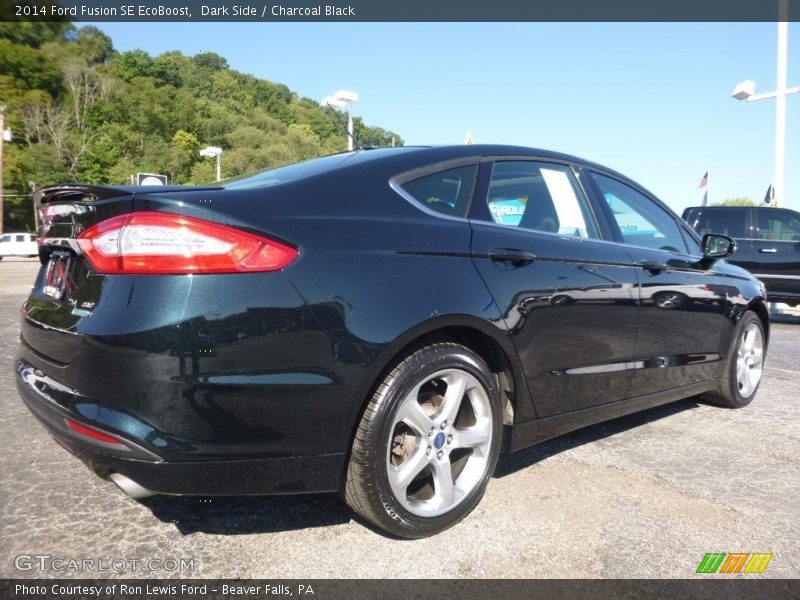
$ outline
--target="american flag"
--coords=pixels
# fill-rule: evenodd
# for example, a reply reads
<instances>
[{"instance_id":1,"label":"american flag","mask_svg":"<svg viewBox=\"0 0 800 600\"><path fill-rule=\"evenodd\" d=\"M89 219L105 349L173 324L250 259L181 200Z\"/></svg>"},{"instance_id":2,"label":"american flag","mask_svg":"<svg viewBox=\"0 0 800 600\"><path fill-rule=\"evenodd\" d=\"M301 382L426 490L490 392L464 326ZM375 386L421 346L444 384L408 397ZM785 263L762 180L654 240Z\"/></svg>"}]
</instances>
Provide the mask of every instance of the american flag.
<instances>
[{"instance_id":1,"label":"american flag","mask_svg":"<svg viewBox=\"0 0 800 600\"><path fill-rule=\"evenodd\" d=\"M706 188L708 184L708 171L706 171L706 172L700 180L698 184L698 189Z\"/></svg>"}]
</instances>

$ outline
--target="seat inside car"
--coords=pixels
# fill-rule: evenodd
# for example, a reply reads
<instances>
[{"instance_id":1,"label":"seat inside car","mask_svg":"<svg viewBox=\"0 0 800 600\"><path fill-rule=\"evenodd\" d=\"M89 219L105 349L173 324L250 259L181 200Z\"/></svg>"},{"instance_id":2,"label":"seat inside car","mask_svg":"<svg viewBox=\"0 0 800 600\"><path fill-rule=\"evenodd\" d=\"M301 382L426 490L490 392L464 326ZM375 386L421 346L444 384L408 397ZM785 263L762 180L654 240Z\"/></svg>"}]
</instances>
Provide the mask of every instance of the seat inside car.
<instances>
[{"instance_id":1,"label":"seat inside car","mask_svg":"<svg viewBox=\"0 0 800 600\"><path fill-rule=\"evenodd\" d=\"M525 210L519 224L519 227L540 231L554 233L558 232L560 223L552 198L544 182L540 182L529 184L528 189L528 197Z\"/></svg>"}]
</instances>

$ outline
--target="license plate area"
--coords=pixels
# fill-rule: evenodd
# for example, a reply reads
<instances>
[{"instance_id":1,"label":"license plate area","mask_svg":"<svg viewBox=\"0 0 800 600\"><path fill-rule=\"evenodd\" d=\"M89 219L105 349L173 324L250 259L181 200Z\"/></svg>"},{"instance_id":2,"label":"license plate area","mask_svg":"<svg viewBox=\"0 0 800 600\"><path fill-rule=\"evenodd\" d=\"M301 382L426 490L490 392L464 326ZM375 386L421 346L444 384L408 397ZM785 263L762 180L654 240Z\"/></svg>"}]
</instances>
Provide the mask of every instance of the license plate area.
<instances>
[{"instance_id":1,"label":"license plate area","mask_svg":"<svg viewBox=\"0 0 800 600\"><path fill-rule=\"evenodd\" d=\"M53 252L50 257L45 273L43 291L47 296L57 300L61 300L69 296L72 290L72 286L70 283L70 270L72 259L70 253L58 252Z\"/></svg>"}]
</instances>

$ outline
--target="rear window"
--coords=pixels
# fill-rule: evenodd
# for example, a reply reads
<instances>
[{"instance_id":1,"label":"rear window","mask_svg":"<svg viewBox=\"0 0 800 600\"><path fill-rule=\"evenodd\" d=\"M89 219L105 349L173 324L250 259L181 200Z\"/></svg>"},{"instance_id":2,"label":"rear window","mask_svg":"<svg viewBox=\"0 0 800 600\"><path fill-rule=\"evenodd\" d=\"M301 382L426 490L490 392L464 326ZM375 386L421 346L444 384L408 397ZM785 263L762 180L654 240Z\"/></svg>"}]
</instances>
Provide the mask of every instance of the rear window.
<instances>
[{"instance_id":1,"label":"rear window","mask_svg":"<svg viewBox=\"0 0 800 600\"><path fill-rule=\"evenodd\" d=\"M710 233L722 234L736 238L743 238L748 237L746 234L747 209L741 209L723 210L698 208L700 209L692 209L688 216L688 223L700 236Z\"/></svg>"},{"instance_id":2,"label":"rear window","mask_svg":"<svg viewBox=\"0 0 800 600\"><path fill-rule=\"evenodd\" d=\"M467 165L441 171L405 182L400 187L420 205L427 209L445 215L464 218L468 211L478 165Z\"/></svg>"},{"instance_id":3,"label":"rear window","mask_svg":"<svg viewBox=\"0 0 800 600\"><path fill-rule=\"evenodd\" d=\"M245 189L261 187L267 187L315 175L329 170L348 160L353 154L340 154L315 159L268 170L253 174L232 178L221 182L226 189Z\"/></svg>"},{"instance_id":4,"label":"rear window","mask_svg":"<svg viewBox=\"0 0 800 600\"><path fill-rule=\"evenodd\" d=\"M419 149L414 147L390 148L363 150L326 156L284 166L255 173L232 178L219 182L225 189L246 189L272 186L313 176L335 169L346 162L350 164L378 159L388 154L395 154L413 151Z\"/></svg>"}]
</instances>

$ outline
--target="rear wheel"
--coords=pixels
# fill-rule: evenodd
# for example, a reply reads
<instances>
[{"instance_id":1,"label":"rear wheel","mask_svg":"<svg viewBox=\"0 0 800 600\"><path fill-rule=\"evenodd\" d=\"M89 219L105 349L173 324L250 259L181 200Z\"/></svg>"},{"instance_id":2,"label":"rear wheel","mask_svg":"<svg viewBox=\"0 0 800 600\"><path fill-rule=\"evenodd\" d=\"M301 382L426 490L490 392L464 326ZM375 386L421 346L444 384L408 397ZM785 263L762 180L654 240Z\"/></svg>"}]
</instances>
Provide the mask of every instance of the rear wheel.
<instances>
[{"instance_id":1,"label":"rear wheel","mask_svg":"<svg viewBox=\"0 0 800 600\"><path fill-rule=\"evenodd\" d=\"M365 411L354 439L344 492L345 499L354 511L375 525L399 537L418 538L435 534L455 524L472 511L482 497L498 458L502 428L500 401L493 375L484 361L468 348L456 344L444 343L425 347L400 362L381 383Z\"/></svg>"},{"instance_id":2,"label":"rear wheel","mask_svg":"<svg viewBox=\"0 0 800 600\"><path fill-rule=\"evenodd\" d=\"M763 325L758 316L752 311L747 311L739 321L718 390L708 393L704 397L709 403L728 408L740 408L749 404L754 397L760 384L763 372L763 364L765 356L765 342Z\"/></svg>"}]
</instances>

